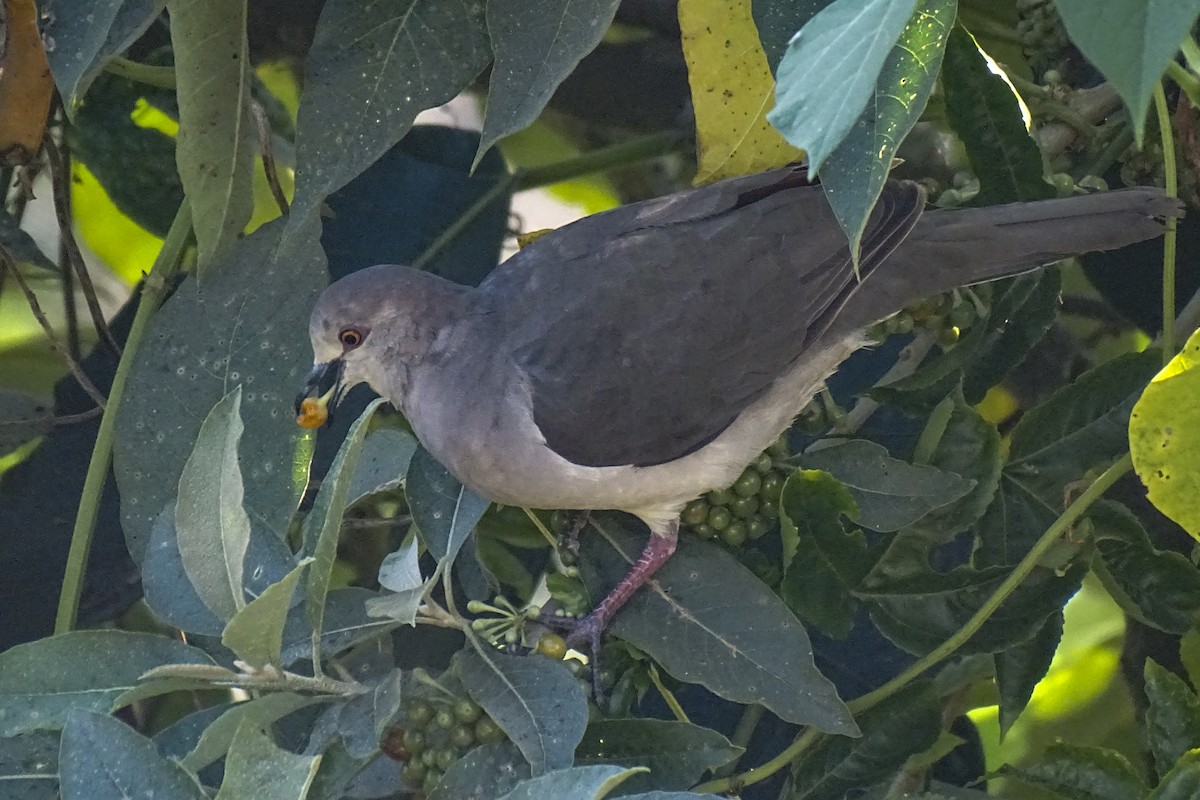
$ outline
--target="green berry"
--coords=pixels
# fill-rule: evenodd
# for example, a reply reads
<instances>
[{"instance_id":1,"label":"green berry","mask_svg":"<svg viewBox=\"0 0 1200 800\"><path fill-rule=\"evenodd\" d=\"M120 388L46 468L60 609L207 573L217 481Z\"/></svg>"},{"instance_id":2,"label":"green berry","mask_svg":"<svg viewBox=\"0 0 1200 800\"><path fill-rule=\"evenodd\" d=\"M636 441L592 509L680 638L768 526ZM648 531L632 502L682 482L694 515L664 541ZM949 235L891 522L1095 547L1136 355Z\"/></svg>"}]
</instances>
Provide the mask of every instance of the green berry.
<instances>
[{"instance_id":1,"label":"green berry","mask_svg":"<svg viewBox=\"0 0 1200 800\"><path fill-rule=\"evenodd\" d=\"M764 476L759 491L759 495L762 500L767 503L777 502L781 495L785 480L777 471Z\"/></svg>"},{"instance_id":2,"label":"green berry","mask_svg":"<svg viewBox=\"0 0 1200 800\"><path fill-rule=\"evenodd\" d=\"M434 719L434 723L437 727L449 730L456 726L456 721L453 712L449 710L440 710L436 715Z\"/></svg>"},{"instance_id":3,"label":"green berry","mask_svg":"<svg viewBox=\"0 0 1200 800\"><path fill-rule=\"evenodd\" d=\"M745 470L732 487L735 494L743 498L756 495L761 485L761 476L758 471L751 469Z\"/></svg>"},{"instance_id":4,"label":"green berry","mask_svg":"<svg viewBox=\"0 0 1200 800\"><path fill-rule=\"evenodd\" d=\"M455 749L451 747L447 747L437 750L437 766L440 770L444 771L450 768L459 758L459 752Z\"/></svg>"},{"instance_id":5,"label":"green berry","mask_svg":"<svg viewBox=\"0 0 1200 800\"><path fill-rule=\"evenodd\" d=\"M730 506L730 510L737 519L745 520L752 516L758 509L760 502L758 494L748 496L740 497Z\"/></svg>"},{"instance_id":6,"label":"green berry","mask_svg":"<svg viewBox=\"0 0 1200 800\"><path fill-rule=\"evenodd\" d=\"M450 740L453 745L461 750L465 750L475 743L475 738L474 731L472 727L465 725L454 728Z\"/></svg>"},{"instance_id":7,"label":"green berry","mask_svg":"<svg viewBox=\"0 0 1200 800\"><path fill-rule=\"evenodd\" d=\"M435 712L431 705L422 701L417 701L410 706L407 712L407 719L411 726L418 728L423 728L433 719Z\"/></svg>"},{"instance_id":8,"label":"green berry","mask_svg":"<svg viewBox=\"0 0 1200 800\"><path fill-rule=\"evenodd\" d=\"M426 766L419 761L414 760L409 762L404 770L403 777L405 783L409 786L415 788L420 787L422 784L427 772Z\"/></svg>"},{"instance_id":9,"label":"green berry","mask_svg":"<svg viewBox=\"0 0 1200 800\"><path fill-rule=\"evenodd\" d=\"M427 768L431 768L435 766L437 757L438 749L427 749L420 755L420 763Z\"/></svg>"},{"instance_id":10,"label":"green berry","mask_svg":"<svg viewBox=\"0 0 1200 800\"><path fill-rule=\"evenodd\" d=\"M756 514L746 521L747 531L748 537L752 540L756 540L760 538L769 531L770 526L764 518L760 515Z\"/></svg>"},{"instance_id":11,"label":"green berry","mask_svg":"<svg viewBox=\"0 0 1200 800\"><path fill-rule=\"evenodd\" d=\"M502 742L506 738L504 733L494 721L485 716L480 719L475 725L475 739L482 744L496 744Z\"/></svg>"},{"instance_id":12,"label":"green berry","mask_svg":"<svg viewBox=\"0 0 1200 800\"><path fill-rule=\"evenodd\" d=\"M562 661L566 654L568 649L564 639L559 635L552 633L546 633L541 636L536 645L535 650L542 655L557 661ZM468 722L474 720L462 720Z\"/></svg>"},{"instance_id":13,"label":"green berry","mask_svg":"<svg viewBox=\"0 0 1200 800\"><path fill-rule=\"evenodd\" d=\"M692 530L695 535L703 539L710 539L716 536L717 532L709 524L705 523L693 527Z\"/></svg>"},{"instance_id":14,"label":"green berry","mask_svg":"<svg viewBox=\"0 0 1200 800\"><path fill-rule=\"evenodd\" d=\"M1079 180L1078 187L1094 192L1101 191L1107 191L1109 187L1106 181L1098 175L1086 175Z\"/></svg>"},{"instance_id":15,"label":"green berry","mask_svg":"<svg viewBox=\"0 0 1200 800\"><path fill-rule=\"evenodd\" d=\"M938 343L944 348L949 348L954 346L959 341L961 334L960 328L954 326L950 326L943 329L938 335Z\"/></svg>"},{"instance_id":16,"label":"green berry","mask_svg":"<svg viewBox=\"0 0 1200 800\"><path fill-rule=\"evenodd\" d=\"M426 743L426 738L423 732L419 730L410 729L405 731L402 740L403 746L414 756L424 751Z\"/></svg>"},{"instance_id":17,"label":"green berry","mask_svg":"<svg viewBox=\"0 0 1200 800\"><path fill-rule=\"evenodd\" d=\"M721 540L727 545L733 547L741 545L747 539L748 531L746 523L739 520L731 522L720 534Z\"/></svg>"},{"instance_id":18,"label":"green berry","mask_svg":"<svg viewBox=\"0 0 1200 800\"><path fill-rule=\"evenodd\" d=\"M472 723L478 720L482 715L482 711L479 705L468 699L462 699L455 703L453 710L454 717L458 722L466 724Z\"/></svg>"},{"instance_id":19,"label":"green berry","mask_svg":"<svg viewBox=\"0 0 1200 800\"><path fill-rule=\"evenodd\" d=\"M710 491L707 496L708 503L714 506L724 506L733 501L735 495L730 487L725 489Z\"/></svg>"},{"instance_id":20,"label":"green berry","mask_svg":"<svg viewBox=\"0 0 1200 800\"><path fill-rule=\"evenodd\" d=\"M782 436L768 448L767 453L774 458L785 459L790 456L790 450L786 434Z\"/></svg>"},{"instance_id":21,"label":"green berry","mask_svg":"<svg viewBox=\"0 0 1200 800\"><path fill-rule=\"evenodd\" d=\"M695 526L704 523L709 511L709 504L703 499L698 499L690 502L683 510L681 517L683 523L691 526Z\"/></svg>"},{"instance_id":22,"label":"green berry","mask_svg":"<svg viewBox=\"0 0 1200 800\"><path fill-rule=\"evenodd\" d=\"M707 521L707 525L718 532L723 530L729 525L732 520L732 516L729 509L724 506L716 506L710 510Z\"/></svg>"},{"instance_id":23,"label":"green berry","mask_svg":"<svg viewBox=\"0 0 1200 800\"><path fill-rule=\"evenodd\" d=\"M780 517L779 505L775 502L770 502L766 503L763 503L758 510L758 512L765 520L770 521L776 520Z\"/></svg>"},{"instance_id":24,"label":"green berry","mask_svg":"<svg viewBox=\"0 0 1200 800\"><path fill-rule=\"evenodd\" d=\"M427 795L433 792L436 788L441 779L442 773L435 769L430 769L425 777L422 786L422 791Z\"/></svg>"},{"instance_id":25,"label":"green berry","mask_svg":"<svg viewBox=\"0 0 1200 800\"><path fill-rule=\"evenodd\" d=\"M751 466L754 470L763 475L769 474L773 468L773 459L768 452L763 452L752 462Z\"/></svg>"},{"instance_id":26,"label":"green berry","mask_svg":"<svg viewBox=\"0 0 1200 800\"><path fill-rule=\"evenodd\" d=\"M949 324L960 329L969 327L976 319L976 311L974 305L968 301L962 301L951 309L947 317Z\"/></svg>"}]
</instances>

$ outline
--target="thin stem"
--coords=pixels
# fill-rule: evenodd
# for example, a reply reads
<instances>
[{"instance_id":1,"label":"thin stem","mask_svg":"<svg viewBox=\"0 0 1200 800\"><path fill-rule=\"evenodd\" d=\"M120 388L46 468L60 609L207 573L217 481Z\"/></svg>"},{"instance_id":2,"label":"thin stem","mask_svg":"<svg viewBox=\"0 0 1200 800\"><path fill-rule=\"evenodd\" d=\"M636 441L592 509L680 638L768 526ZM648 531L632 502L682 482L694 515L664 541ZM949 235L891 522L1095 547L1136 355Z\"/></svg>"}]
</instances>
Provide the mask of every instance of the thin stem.
<instances>
[{"instance_id":1,"label":"thin stem","mask_svg":"<svg viewBox=\"0 0 1200 800\"><path fill-rule=\"evenodd\" d=\"M1194 106L1200 107L1200 79L1177 62L1173 60L1167 63L1166 76L1172 80L1189 98Z\"/></svg>"},{"instance_id":2,"label":"thin stem","mask_svg":"<svg viewBox=\"0 0 1200 800\"><path fill-rule=\"evenodd\" d=\"M1108 142L1096 157L1089 163L1085 169L1074 176L1078 179L1088 175L1104 175L1130 145L1134 143L1135 137L1127 115L1120 121L1120 127L1111 137Z\"/></svg>"},{"instance_id":3,"label":"thin stem","mask_svg":"<svg viewBox=\"0 0 1200 800\"><path fill-rule=\"evenodd\" d=\"M150 65L137 62L121 57L115 57L107 62L104 66L105 71L123 78L150 86L165 89L176 89L176 79L174 67Z\"/></svg>"},{"instance_id":4,"label":"thin stem","mask_svg":"<svg viewBox=\"0 0 1200 800\"><path fill-rule=\"evenodd\" d=\"M1164 242L1162 290L1162 336L1164 365L1174 356L1176 349L1174 326L1176 300L1175 295L1175 280L1177 221L1174 216L1167 220ZM1163 154L1166 193L1172 197L1178 197L1178 178L1172 126L1164 91L1161 82L1155 84L1153 96L1160 132Z\"/></svg>"},{"instance_id":5,"label":"thin stem","mask_svg":"<svg viewBox=\"0 0 1200 800\"><path fill-rule=\"evenodd\" d=\"M662 698L678 721L686 723L691 723L690 719L683 708L674 695L664 684L655 666L650 663L648 671L648 676Z\"/></svg>"},{"instance_id":6,"label":"thin stem","mask_svg":"<svg viewBox=\"0 0 1200 800\"><path fill-rule=\"evenodd\" d=\"M1187 63L1189 68L1194 72L1200 72L1200 46L1193 37L1189 35L1183 42L1181 46L1181 50Z\"/></svg>"},{"instance_id":7,"label":"thin stem","mask_svg":"<svg viewBox=\"0 0 1200 800\"><path fill-rule=\"evenodd\" d=\"M510 173L501 178L486 192L482 195L457 219L438 235L413 263L412 267L420 269L425 268L460 235L486 210L494 203L503 198L508 197L517 184L519 173Z\"/></svg>"},{"instance_id":8,"label":"thin stem","mask_svg":"<svg viewBox=\"0 0 1200 800\"><path fill-rule=\"evenodd\" d=\"M669 154L676 151L685 138L681 132L661 132L584 153L576 157L528 169L521 172L516 187L517 191L541 187L653 158Z\"/></svg>"},{"instance_id":9,"label":"thin stem","mask_svg":"<svg viewBox=\"0 0 1200 800\"><path fill-rule=\"evenodd\" d=\"M100 500L111 462L116 416L122 402L129 373L151 320L165 297L171 279L178 269L182 254L191 234L192 221L190 205L185 198L169 230L152 268L144 283L137 311L125 344L124 352L116 370L89 464L78 508L64 575L55 625L55 633L64 633L74 628L91 539L98 513Z\"/></svg>"},{"instance_id":10,"label":"thin stem","mask_svg":"<svg viewBox=\"0 0 1200 800\"><path fill-rule=\"evenodd\" d=\"M1035 568L1043 555L1055 545L1063 535L1112 485L1132 468L1131 454L1127 453L1102 473L1050 526L1003 582L962 627L940 645L894 678L876 689L848 703L850 710L856 714L869 709L891 696L927 670L951 655L974 635Z\"/></svg>"},{"instance_id":11,"label":"thin stem","mask_svg":"<svg viewBox=\"0 0 1200 800\"><path fill-rule=\"evenodd\" d=\"M250 109L256 124L259 139L260 151L265 177L272 195L282 215L286 215L289 211L289 204L279 180L277 165L275 160L273 146L273 131L266 113L261 104L252 98L250 105Z\"/></svg>"},{"instance_id":12,"label":"thin stem","mask_svg":"<svg viewBox=\"0 0 1200 800\"><path fill-rule=\"evenodd\" d=\"M691 789L695 794L705 794L738 793L747 786L766 780L788 766L792 761L816 742L822 734L816 728L808 727L790 745L773 758L757 767L740 774L707 782Z\"/></svg>"},{"instance_id":13,"label":"thin stem","mask_svg":"<svg viewBox=\"0 0 1200 800\"><path fill-rule=\"evenodd\" d=\"M736 726L729 739L731 744L746 750L753 735L765 712L765 707L756 703L745 706ZM740 756L714 772L716 778L732 775L740 761Z\"/></svg>"},{"instance_id":14,"label":"thin stem","mask_svg":"<svg viewBox=\"0 0 1200 800\"><path fill-rule=\"evenodd\" d=\"M101 391L96 387L70 352L68 347L60 340L53 327L45 315L35 294L30 287L8 251L0 245L0 271L12 274L25 296L31 312L43 330L52 347L60 356L82 389L101 407L106 406L106 399Z\"/></svg>"}]
</instances>

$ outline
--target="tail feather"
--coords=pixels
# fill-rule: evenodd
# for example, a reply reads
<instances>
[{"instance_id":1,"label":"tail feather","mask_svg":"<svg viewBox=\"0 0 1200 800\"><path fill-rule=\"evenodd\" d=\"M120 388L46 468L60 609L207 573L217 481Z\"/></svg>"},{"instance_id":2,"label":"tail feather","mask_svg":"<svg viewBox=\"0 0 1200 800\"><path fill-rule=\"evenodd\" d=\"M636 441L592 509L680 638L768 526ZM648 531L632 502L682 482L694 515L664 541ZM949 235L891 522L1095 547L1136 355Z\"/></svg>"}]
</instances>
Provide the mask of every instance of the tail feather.
<instances>
[{"instance_id":1,"label":"tail feather","mask_svg":"<svg viewBox=\"0 0 1200 800\"><path fill-rule=\"evenodd\" d=\"M870 290L853 292L838 320L837 327L848 329L866 326L921 298L955 288L1019 274L1062 259L1089 252L1113 250L1163 235L1166 219L1182 217L1182 203L1150 186L1073 197L988 207L930 211L922 217L900 247L861 284Z\"/></svg>"}]
</instances>

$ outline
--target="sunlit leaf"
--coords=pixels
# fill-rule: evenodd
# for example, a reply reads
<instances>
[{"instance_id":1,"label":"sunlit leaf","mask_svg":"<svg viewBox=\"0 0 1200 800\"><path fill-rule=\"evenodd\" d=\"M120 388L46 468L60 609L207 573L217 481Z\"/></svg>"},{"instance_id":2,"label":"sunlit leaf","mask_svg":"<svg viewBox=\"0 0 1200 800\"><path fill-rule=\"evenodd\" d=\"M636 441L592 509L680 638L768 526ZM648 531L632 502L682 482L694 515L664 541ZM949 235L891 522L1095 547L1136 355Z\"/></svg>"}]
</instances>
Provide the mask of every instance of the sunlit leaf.
<instances>
[{"instance_id":1,"label":"sunlit leaf","mask_svg":"<svg viewBox=\"0 0 1200 800\"><path fill-rule=\"evenodd\" d=\"M1126 800L1145 796L1146 787L1137 772L1124 756L1114 750L1057 743L1048 748L1043 756L1032 764L1015 767L1005 765L1001 774L1013 776L1026 783L1062 796L1084 800Z\"/></svg>"}]
</instances>

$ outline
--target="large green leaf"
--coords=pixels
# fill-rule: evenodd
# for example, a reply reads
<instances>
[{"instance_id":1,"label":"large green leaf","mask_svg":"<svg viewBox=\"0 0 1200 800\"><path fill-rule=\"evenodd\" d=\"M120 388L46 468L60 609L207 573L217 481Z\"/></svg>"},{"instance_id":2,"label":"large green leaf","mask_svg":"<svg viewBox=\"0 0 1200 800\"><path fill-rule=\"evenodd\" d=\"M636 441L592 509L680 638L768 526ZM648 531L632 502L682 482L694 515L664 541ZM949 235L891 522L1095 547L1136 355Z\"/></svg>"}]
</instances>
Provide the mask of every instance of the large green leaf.
<instances>
[{"instance_id":1,"label":"large green leaf","mask_svg":"<svg viewBox=\"0 0 1200 800\"><path fill-rule=\"evenodd\" d=\"M575 764L605 763L628 767L647 767L651 772L630 777L622 786L622 794L652 790L682 790L696 784L707 771L722 766L742 754L743 748L733 745L723 736L715 731L689 723L669 720L631 718L627 719L598 719L589 725L575 753Z\"/></svg>"},{"instance_id":2,"label":"large green leaf","mask_svg":"<svg viewBox=\"0 0 1200 800\"><path fill-rule=\"evenodd\" d=\"M241 415L246 428L239 447L239 461L246 487L245 507L257 534L284 537L296 506L290 466L300 428L296 427L290 403L312 362L307 333L309 313L328 279L315 225L306 228L306 245L301 255L283 260L275 253L283 221L268 224L238 243L227 264L199 285L193 276L184 281L151 322L144 346L139 349L129 377L125 399L118 410L114 466L121 497L122 524L131 553L139 563L144 556L152 525L165 505L176 497L180 474L204 419L214 405L240 383L242 387Z\"/></svg>"},{"instance_id":3,"label":"large green leaf","mask_svg":"<svg viewBox=\"0 0 1200 800\"><path fill-rule=\"evenodd\" d=\"M279 666L283 634L295 590L304 571L313 560L304 559L279 581L273 584L234 615L225 626L221 638L222 644L234 652L241 660L254 667L260 668L269 665Z\"/></svg>"},{"instance_id":4,"label":"large green leaf","mask_svg":"<svg viewBox=\"0 0 1200 800\"><path fill-rule=\"evenodd\" d=\"M78 9L56 14L46 33L53 39L54 47L47 47L46 55L57 87L69 114L87 91L88 87L108 59L125 51L149 26L165 8L166 0L97 0L88 4L86 13Z\"/></svg>"},{"instance_id":5,"label":"large green leaf","mask_svg":"<svg viewBox=\"0 0 1200 800\"><path fill-rule=\"evenodd\" d=\"M790 143L806 152L811 174L817 175L826 159L846 137L873 96L888 58L914 13L917 0L835 0L810 19L793 37L776 70L776 106L766 117Z\"/></svg>"},{"instance_id":6,"label":"large green leaf","mask_svg":"<svg viewBox=\"0 0 1200 800\"><path fill-rule=\"evenodd\" d=\"M1101 11L1093 0L1054 0L1072 42L1105 76L1129 107L1137 138L1140 143L1153 89L1170 60L1174 57L1200 14L1200 0L1106 0Z\"/></svg>"},{"instance_id":7,"label":"large green leaf","mask_svg":"<svg viewBox=\"0 0 1200 800\"><path fill-rule=\"evenodd\" d=\"M247 40L247 0L166 0L170 18L179 110L179 131L177 139L177 160L179 172L191 210L198 249L196 272L202 278L226 258L249 221L253 210L253 184L252 165L257 149L257 130L250 114L249 90L251 70Z\"/></svg>"},{"instance_id":8,"label":"large green leaf","mask_svg":"<svg viewBox=\"0 0 1200 800\"><path fill-rule=\"evenodd\" d=\"M586 698L578 682L563 663L536 656L513 656L481 647L462 650L454 655L451 666L471 696L505 732L530 763L534 776L572 765L575 750L583 736L588 716Z\"/></svg>"},{"instance_id":9,"label":"large green leaf","mask_svg":"<svg viewBox=\"0 0 1200 800\"><path fill-rule=\"evenodd\" d=\"M137 685L139 677L150 669L169 664L213 664L212 660L201 651L170 638L143 633L106 630L72 632L16 646L0 654L0 737L11 736L25 731L61 728L70 711L77 709L108 713L120 696Z\"/></svg>"},{"instance_id":10,"label":"large green leaf","mask_svg":"<svg viewBox=\"0 0 1200 800\"><path fill-rule=\"evenodd\" d=\"M207 607L223 620L230 620L245 604L243 589L243 563L249 544L251 530L249 519L243 506L243 486L237 450L243 429L240 413L242 390L240 385L213 407L203 422L191 455L185 463L180 479L178 500L175 511L175 527L182 564L189 581Z\"/></svg>"},{"instance_id":11,"label":"large green leaf","mask_svg":"<svg viewBox=\"0 0 1200 800\"><path fill-rule=\"evenodd\" d=\"M550 797L559 800L603 800L618 786L634 774L636 770L604 765L594 765L569 768L534 777L519 784L499 800L543 800Z\"/></svg>"},{"instance_id":12,"label":"large green leaf","mask_svg":"<svg viewBox=\"0 0 1200 800\"><path fill-rule=\"evenodd\" d=\"M536 119L558 86L585 55L595 48L607 31L620 0L542 0L533 6L526 0L489 0L486 11L487 28L495 58L491 74L479 148L475 160L475 166L497 140L523 129Z\"/></svg>"},{"instance_id":13,"label":"large green leaf","mask_svg":"<svg viewBox=\"0 0 1200 800\"><path fill-rule=\"evenodd\" d=\"M231 706L206 727L194 746L180 762L187 769L197 772L227 755L243 723L263 728L295 711L317 703L325 701L329 698L304 696L291 693L266 694L267 695Z\"/></svg>"},{"instance_id":14,"label":"large green leaf","mask_svg":"<svg viewBox=\"0 0 1200 800\"><path fill-rule=\"evenodd\" d=\"M957 6L956 0L918 0L915 10L879 72L873 96L867 99L866 106L845 137L826 160L820 175L826 196L857 257L861 235L889 173L896 150L923 112L940 69L946 39L953 23Z\"/></svg>"},{"instance_id":15,"label":"large green leaf","mask_svg":"<svg viewBox=\"0 0 1200 800\"><path fill-rule=\"evenodd\" d=\"M773 73L788 50L789 43L797 32L801 29L819 12L831 4L834 0L754 0L752 4L752 15L766 57Z\"/></svg>"},{"instance_id":16,"label":"large green leaf","mask_svg":"<svg viewBox=\"0 0 1200 800\"><path fill-rule=\"evenodd\" d=\"M804 468L825 471L845 485L853 499L857 510L847 516L867 528L881 532L892 532L915 522L932 510L957 500L972 490L972 481L933 466L912 464L891 457L881 445L865 440L855 439L829 447L806 452L798 459Z\"/></svg>"},{"instance_id":17,"label":"large green leaf","mask_svg":"<svg viewBox=\"0 0 1200 800\"><path fill-rule=\"evenodd\" d=\"M1127 613L1146 624L1181 636L1190 630L1200 616L1200 573L1184 554L1154 548L1140 521L1128 508L1112 501L1100 500L1088 509L1088 519L1092 525L1097 558L1093 559L1093 568L1110 594Z\"/></svg>"},{"instance_id":18,"label":"large green leaf","mask_svg":"<svg viewBox=\"0 0 1200 800\"><path fill-rule=\"evenodd\" d=\"M1187 752L1200 746L1200 699L1183 679L1160 666L1148 658L1144 667L1145 687L1148 704L1145 714L1145 737L1158 775L1166 775Z\"/></svg>"},{"instance_id":19,"label":"large green leaf","mask_svg":"<svg viewBox=\"0 0 1200 800\"><path fill-rule=\"evenodd\" d=\"M941 731L941 709L930 682L923 681L911 685L861 716L862 737L857 739L842 737L823 737L794 764L792 786L788 797L795 800L833 800L846 796L847 792L868 787L885 779L896 771L908 757L933 745Z\"/></svg>"},{"instance_id":20,"label":"large green leaf","mask_svg":"<svg viewBox=\"0 0 1200 800\"><path fill-rule=\"evenodd\" d=\"M991 70L975 39L962 26L956 26L948 38L942 72L947 116L952 128L964 145L973 170L980 180L980 191L974 201L980 205L1039 200L1054 196L1054 190L1043 178L1044 171L1041 152L1025 128L1018 99L1008 82Z\"/></svg>"},{"instance_id":21,"label":"large green leaf","mask_svg":"<svg viewBox=\"0 0 1200 800\"><path fill-rule=\"evenodd\" d=\"M175 800L206 800L207 796L196 779L175 762L161 756L152 742L121 721L107 715L90 711L76 710L68 718L62 733L59 765L60 785L63 800L124 800L159 797Z\"/></svg>"},{"instance_id":22,"label":"large green leaf","mask_svg":"<svg viewBox=\"0 0 1200 800\"><path fill-rule=\"evenodd\" d=\"M1047 617L1041 629L1029 640L1015 644L994 654L995 678L999 699L999 719L1001 734L1007 733L1027 705L1038 682L1046 675L1062 637L1064 617L1061 611L1055 611Z\"/></svg>"},{"instance_id":23,"label":"large green leaf","mask_svg":"<svg viewBox=\"0 0 1200 800\"><path fill-rule=\"evenodd\" d=\"M703 685L721 697L740 703L760 703L787 721L851 735L857 732L853 719L830 682L814 667L810 640L800 623L779 597L721 547L683 537L675 554L614 618L609 630L647 653L676 679ZM626 573L644 545L645 537L625 528L615 518L601 518L605 537L587 531L581 539L580 570L593 597L600 597Z\"/></svg>"},{"instance_id":24,"label":"large green leaf","mask_svg":"<svg viewBox=\"0 0 1200 800\"><path fill-rule=\"evenodd\" d=\"M266 732L252 719L245 719L238 728L225 761L224 778L215 800L242 800L246 798L257 800L305 800L320 760L320 756L302 756L280 748Z\"/></svg>"},{"instance_id":25,"label":"large green leaf","mask_svg":"<svg viewBox=\"0 0 1200 800\"><path fill-rule=\"evenodd\" d=\"M1146 787L1134 768L1124 756L1114 750L1057 743L1051 746L1036 763L1019 767L1004 766L1001 772L1044 790L1077 800L1128 800L1145 796Z\"/></svg>"},{"instance_id":26,"label":"large green leaf","mask_svg":"<svg viewBox=\"0 0 1200 800\"><path fill-rule=\"evenodd\" d=\"M323 198L355 178L403 137L420 111L442 104L455 96L482 71L491 58L484 17L484 4L465 0L400 0L394 3L363 4L357 0L329 0L323 7L305 67L304 87L298 113L296 150L297 182L292 211L295 226L316 211ZM295 229L289 227L289 245Z\"/></svg>"},{"instance_id":27,"label":"large green leaf","mask_svg":"<svg viewBox=\"0 0 1200 800\"><path fill-rule=\"evenodd\" d=\"M329 590L343 517L360 450L371 419L383 400L377 399L369 404L352 425L320 487L311 512L305 521L304 550L312 559L305 588L305 605L312 627L314 668L319 668L320 644L326 600Z\"/></svg>"},{"instance_id":28,"label":"large green leaf","mask_svg":"<svg viewBox=\"0 0 1200 800\"><path fill-rule=\"evenodd\" d=\"M0 786L4 786L12 800L59 800L58 781L58 763L61 738L57 732L33 731L13 737L4 737L0 744Z\"/></svg>"},{"instance_id":29,"label":"large green leaf","mask_svg":"<svg viewBox=\"0 0 1200 800\"><path fill-rule=\"evenodd\" d=\"M856 506L849 490L827 473L817 470L797 470L785 483L780 502L784 574L778 590L780 596L801 620L836 638L845 637L853 625L856 603L851 592L869 571L872 564L865 537L861 531L847 532L841 522L841 515L855 517Z\"/></svg>"},{"instance_id":30,"label":"large green leaf","mask_svg":"<svg viewBox=\"0 0 1200 800\"><path fill-rule=\"evenodd\" d=\"M519 750L511 741L498 744L487 744L474 748L455 762L443 775L436 788L429 795L429 800L491 800L508 792L518 783L530 777L530 768Z\"/></svg>"}]
</instances>

